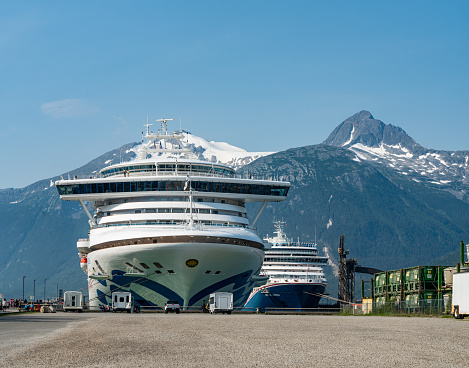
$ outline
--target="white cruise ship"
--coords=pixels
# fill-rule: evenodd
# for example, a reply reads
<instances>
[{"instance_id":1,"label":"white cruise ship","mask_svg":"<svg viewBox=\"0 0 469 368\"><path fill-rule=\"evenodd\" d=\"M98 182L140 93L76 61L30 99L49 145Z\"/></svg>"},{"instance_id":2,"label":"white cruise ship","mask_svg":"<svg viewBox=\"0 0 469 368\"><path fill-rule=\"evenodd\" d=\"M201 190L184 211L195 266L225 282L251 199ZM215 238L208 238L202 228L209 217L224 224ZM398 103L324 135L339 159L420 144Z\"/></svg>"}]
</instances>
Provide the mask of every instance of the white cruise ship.
<instances>
[{"instance_id":1,"label":"white cruise ship","mask_svg":"<svg viewBox=\"0 0 469 368\"><path fill-rule=\"evenodd\" d=\"M284 201L291 183L279 181L237 176L232 168L224 165L197 160L185 146L182 132L167 133L167 123L170 119L160 119L162 127L157 133L150 132L150 124L146 125L146 144L142 144L135 161L112 165L104 168L94 177L60 180L55 183L61 199L80 202L89 219L90 229L88 237L77 242L82 267L88 277L90 306L109 305L112 291L130 291L140 307L163 307L167 300L176 300L186 309L199 306L215 291L233 292L235 307L243 306L255 283L262 279L259 274L264 257L263 243L254 227L267 202ZM245 207L245 202L261 202L260 208L250 224ZM95 213L90 212L87 202Z\"/></svg>"},{"instance_id":2,"label":"white cruise ship","mask_svg":"<svg viewBox=\"0 0 469 368\"><path fill-rule=\"evenodd\" d=\"M328 258L318 255L317 245L313 243L306 243L296 242L287 238L284 230L285 222L276 220L275 224L275 236L263 239L271 245L271 249L266 249L264 261L261 272L268 279L265 285L255 287L252 292L245 306L246 310L269 309L286 309L303 310L309 308L316 308L328 284L322 267L328 263Z\"/></svg>"}]
</instances>

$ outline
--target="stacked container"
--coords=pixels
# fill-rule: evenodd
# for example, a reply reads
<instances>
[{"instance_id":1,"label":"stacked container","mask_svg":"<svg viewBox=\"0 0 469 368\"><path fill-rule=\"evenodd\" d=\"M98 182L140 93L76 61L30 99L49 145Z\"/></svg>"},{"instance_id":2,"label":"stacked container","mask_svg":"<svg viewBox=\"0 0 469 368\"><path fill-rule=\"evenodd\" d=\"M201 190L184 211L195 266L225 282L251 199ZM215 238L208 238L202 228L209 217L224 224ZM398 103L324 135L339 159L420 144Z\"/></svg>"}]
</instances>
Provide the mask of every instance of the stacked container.
<instances>
[{"instance_id":1,"label":"stacked container","mask_svg":"<svg viewBox=\"0 0 469 368\"><path fill-rule=\"evenodd\" d=\"M374 280L374 302L382 305L385 301L388 303L394 303L400 310L404 307L407 312L425 311L428 308L438 307L449 289L446 286L444 280L444 269L447 267L437 266L417 266L398 270L388 271L376 274Z\"/></svg>"}]
</instances>

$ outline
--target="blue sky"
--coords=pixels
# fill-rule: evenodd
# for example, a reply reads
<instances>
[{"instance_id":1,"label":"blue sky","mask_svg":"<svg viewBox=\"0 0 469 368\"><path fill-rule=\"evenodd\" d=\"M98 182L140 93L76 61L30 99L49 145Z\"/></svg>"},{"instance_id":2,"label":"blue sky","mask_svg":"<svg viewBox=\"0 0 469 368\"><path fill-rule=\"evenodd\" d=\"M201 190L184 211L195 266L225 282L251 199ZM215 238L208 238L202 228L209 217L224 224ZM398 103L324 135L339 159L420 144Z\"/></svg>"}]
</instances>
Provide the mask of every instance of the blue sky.
<instances>
[{"instance_id":1,"label":"blue sky","mask_svg":"<svg viewBox=\"0 0 469 368\"><path fill-rule=\"evenodd\" d=\"M251 151L274 151L320 143L346 118L365 108L383 122L399 126L424 147L448 150L468 150L469 126L469 2L465 1L240 1L84 1L0 1L0 141L3 173L0 177L0 188L22 187L41 179L59 175L82 165L101 154L126 143L138 141L148 113L151 120L163 117L182 119L182 127L208 140L224 141Z\"/></svg>"}]
</instances>

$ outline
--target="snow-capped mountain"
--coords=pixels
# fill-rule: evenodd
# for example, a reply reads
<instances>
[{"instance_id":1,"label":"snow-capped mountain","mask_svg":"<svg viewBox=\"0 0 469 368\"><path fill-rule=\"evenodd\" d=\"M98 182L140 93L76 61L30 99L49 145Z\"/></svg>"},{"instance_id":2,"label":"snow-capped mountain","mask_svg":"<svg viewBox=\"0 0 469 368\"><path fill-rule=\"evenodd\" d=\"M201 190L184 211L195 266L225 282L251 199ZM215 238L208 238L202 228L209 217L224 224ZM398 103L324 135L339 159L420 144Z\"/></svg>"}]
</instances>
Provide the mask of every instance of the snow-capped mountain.
<instances>
[{"instance_id":1,"label":"snow-capped mountain","mask_svg":"<svg viewBox=\"0 0 469 368\"><path fill-rule=\"evenodd\" d=\"M226 165L236 169L248 164L260 157L268 155L276 152L248 152L243 149L224 142L207 141L206 139L197 136L185 131L180 131L184 137L183 142L187 147L193 150L193 152L197 159ZM134 152L137 156L138 149L140 145L136 145L128 151ZM178 142L167 141L167 146L170 147ZM111 164L111 162L107 162L107 164ZM143 144L150 144L148 143L140 143Z\"/></svg>"},{"instance_id":2,"label":"snow-capped mountain","mask_svg":"<svg viewBox=\"0 0 469 368\"><path fill-rule=\"evenodd\" d=\"M199 159L217 163L221 163L232 167L236 169L250 163L258 158L274 153L276 152L248 152L241 148L222 142L209 141L197 136L186 132L184 135L187 141L188 147L192 148Z\"/></svg>"},{"instance_id":3,"label":"snow-capped mountain","mask_svg":"<svg viewBox=\"0 0 469 368\"><path fill-rule=\"evenodd\" d=\"M412 180L418 182L422 182L428 186L437 187L450 192L461 199L467 200L469 189L469 151L447 151L428 149L418 144L401 128L390 124L385 124L381 121L373 118L370 112L362 111L348 118L337 127L323 143L346 148L355 153L357 161L361 160L374 162L386 165Z\"/></svg>"}]
</instances>

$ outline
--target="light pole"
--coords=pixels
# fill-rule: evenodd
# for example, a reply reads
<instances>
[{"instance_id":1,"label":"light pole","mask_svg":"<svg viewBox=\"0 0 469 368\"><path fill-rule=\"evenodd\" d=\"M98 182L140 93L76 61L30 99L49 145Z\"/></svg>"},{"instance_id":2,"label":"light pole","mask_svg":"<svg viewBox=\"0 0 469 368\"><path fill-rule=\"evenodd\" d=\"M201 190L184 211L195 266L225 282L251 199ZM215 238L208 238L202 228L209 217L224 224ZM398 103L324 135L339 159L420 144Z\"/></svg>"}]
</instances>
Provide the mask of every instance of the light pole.
<instances>
[{"instance_id":1,"label":"light pole","mask_svg":"<svg viewBox=\"0 0 469 368\"><path fill-rule=\"evenodd\" d=\"M23 276L23 302L24 300L24 280L26 277L27 276Z\"/></svg>"},{"instance_id":2,"label":"light pole","mask_svg":"<svg viewBox=\"0 0 469 368\"><path fill-rule=\"evenodd\" d=\"M44 303L46 299L46 283L47 277L44 281L44 301L43 299Z\"/></svg>"},{"instance_id":3,"label":"light pole","mask_svg":"<svg viewBox=\"0 0 469 368\"><path fill-rule=\"evenodd\" d=\"M35 295L35 283L36 279L34 279L34 287L33 291L34 289L33 294L34 294L33 299L36 300Z\"/></svg>"},{"instance_id":4,"label":"light pole","mask_svg":"<svg viewBox=\"0 0 469 368\"><path fill-rule=\"evenodd\" d=\"M59 283L57 283L57 303L59 299Z\"/></svg>"}]
</instances>

